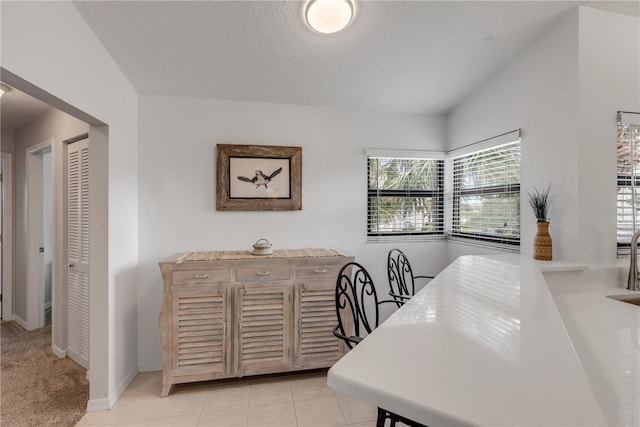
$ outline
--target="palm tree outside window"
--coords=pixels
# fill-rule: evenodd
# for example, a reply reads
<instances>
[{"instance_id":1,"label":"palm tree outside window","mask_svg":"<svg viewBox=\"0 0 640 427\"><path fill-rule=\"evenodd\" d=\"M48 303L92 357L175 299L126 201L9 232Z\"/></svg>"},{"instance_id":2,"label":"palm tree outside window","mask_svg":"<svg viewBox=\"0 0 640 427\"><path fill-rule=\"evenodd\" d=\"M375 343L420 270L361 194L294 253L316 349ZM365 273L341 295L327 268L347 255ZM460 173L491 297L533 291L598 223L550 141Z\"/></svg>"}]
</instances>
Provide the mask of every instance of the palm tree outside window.
<instances>
[{"instance_id":1,"label":"palm tree outside window","mask_svg":"<svg viewBox=\"0 0 640 427\"><path fill-rule=\"evenodd\" d=\"M444 158L406 158L394 156L368 156L368 210L367 233L369 238L384 236L430 236L444 235L444 200L443 196L444 180Z\"/></svg>"}]
</instances>

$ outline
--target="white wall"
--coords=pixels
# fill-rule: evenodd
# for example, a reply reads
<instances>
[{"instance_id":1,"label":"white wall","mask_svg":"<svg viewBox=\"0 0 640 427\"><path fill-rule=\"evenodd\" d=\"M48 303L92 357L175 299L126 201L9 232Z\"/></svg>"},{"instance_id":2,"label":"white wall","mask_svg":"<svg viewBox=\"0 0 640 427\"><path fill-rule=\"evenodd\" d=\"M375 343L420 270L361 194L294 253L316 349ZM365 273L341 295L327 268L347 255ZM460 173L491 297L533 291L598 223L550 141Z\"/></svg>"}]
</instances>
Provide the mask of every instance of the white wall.
<instances>
[{"instance_id":1,"label":"white wall","mask_svg":"<svg viewBox=\"0 0 640 427\"><path fill-rule=\"evenodd\" d=\"M15 208L13 183L15 182L14 173L14 140L15 134L14 129L1 129L0 125L0 151L7 154L3 154L3 173L5 177L5 199L3 205L3 209L5 209L3 220L3 242L2 249L3 253L2 264L2 293L3 291L2 316L3 320L14 320L13 305L9 300L13 300L13 265L14 247L13 230L14 206ZM7 178L7 174L12 175Z\"/></svg>"},{"instance_id":2,"label":"white wall","mask_svg":"<svg viewBox=\"0 0 640 427\"><path fill-rule=\"evenodd\" d=\"M489 81L463 102L448 117L448 142L451 149L518 128L522 128L521 197L521 253L528 257L533 255L533 241L536 231L535 218L527 202L525 190L543 189L551 182L553 204L550 210L550 232L553 239L553 259L577 259L579 255L578 210L578 162L576 157L578 150L577 118L578 94L578 14L575 8L556 22L537 40L527 49L523 51ZM449 256L451 260L459 256L462 246L451 244Z\"/></svg>"},{"instance_id":3,"label":"white wall","mask_svg":"<svg viewBox=\"0 0 640 427\"><path fill-rule=\"evenodd\" d=\"M579 154L577 158L579 166L579 199L580 259L592 263L610 263L616 259L616 111L640 112L640 19L625 15L604 12L600 10L583 7L580 11L579 46L579 125L577 131L579 138Z\"/></svg>"},{"instance_id":4,"label":"white wall","mask_svg":"<svg viewBox=\"0 0 640 427\"><path fill-rule=\"evenodd\" d=\"M444 146L444 122L442 117L374 113L318 107L159 96L141 96L140 103L139 183L140 206L139 345L141 370L161 370L161 356L158 323L162 292L162 284L158 263L162 258L185 251L202 250L249 249L258 238L266 238L277 248L338 247L352 254L370 270L378 286L388 286L385 267L387 251L397 244L366 244L366 173L365 147L442 150ZM216 147L217 143L302 146L302 210L278 212L218 212L215 208ZM436 273L445 267L444 242L400 244L413 262L416 273Z\"/></svg>"},{"instance_id":5,"label":"white wall","mask_svg":"<svg viewBox=\"0 0 640 427\"><path fill-rule=\"evenodd\" d=\"M14 129L2 129L0 136L0 151L10 153L14 153Z\"/></svg>"},{"instance_id":6,"label":"white wall","mask_svg":"<svg viewBox=\"0 0 640 427\"><path fill-rule=\"evenodd\" d=\"M70 1L43 2L20 2L2 1L0 5L2 68L39 89L55 97L70 110L80 115L90 117L90 139L98 143L92 150L91 273L90 410L110 407L137 371L137 298L136 271L138 258L137 195L137 93Z\"/></svg>"},{"instance_id":7,"label":"white wall","mask_svg":"<svg viewBox=\"0 0 640 427\"><path fill-rule=\"evenodd\" d=\"M456 108L448 117L448 142L452 148L515 128L522 128L522 190L540 189L552 183L551 234L553 239L554 259L583 261L593 263L610 263L616 259L615 212L616 110L640 111L640 31L638 18L581 7L571 11L551 26L538 40L512 60L510 64ZM521 199L521 253L531 256L536 223L523 190ZM454 245L450 245L450 260L459 255Z\"/></svg>"}]
</instances>

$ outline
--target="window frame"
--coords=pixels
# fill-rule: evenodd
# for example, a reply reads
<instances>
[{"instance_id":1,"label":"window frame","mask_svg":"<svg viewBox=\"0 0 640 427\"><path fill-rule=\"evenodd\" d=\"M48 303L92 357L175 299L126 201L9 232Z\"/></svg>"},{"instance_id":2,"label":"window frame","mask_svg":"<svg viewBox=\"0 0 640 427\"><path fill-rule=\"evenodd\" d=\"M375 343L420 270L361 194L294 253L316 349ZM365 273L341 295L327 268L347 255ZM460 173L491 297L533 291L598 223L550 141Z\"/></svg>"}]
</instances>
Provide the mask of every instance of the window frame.
<instances>
[{"instance_id":1,"label":"window frame","mask_svg":"<svg viewBox=\"0 0 640 427\"><path fill-rule=\"evenodd\" d=\"M621 242L619 235L620 225L620 209L619 202L620 188L629 188L631 191L631 199L638 197L638 191L635 189L640 188L640 172L634 173L634 167L632 166L631 174L621 174L616 170L616 252L618 256L630 255L631 240L631 235L628 242ZM635 135L640 136L640 113L621 111L617 111L616 136L616 148L620 142L621 137L620 132L620 127L624 125L632 126L636 128ZM640 228L640 213L639 211L632 220L632 235ZM640 150L636 153L633 149L633 142L630 151L630 161L633 165L636 161L640 162ZM617 155L616 164L616 169L620 166L620 157ZM633 134L629 138L634 139ZM632 210L634 205L632 201Z\"/></svg>"},{"instance_id":2,"label":"window frame","mask_svg":"<svg viewBox=\"0 0 640 427\"><path fill-rule=\"evenodd\" d=\"M366 222L367 242L402 240L429 240L435 238L443 238L445 234L445 200L444 196L445 168L444 153L434 152L387 150L366 150L367 172L367 217ZM430 198L434 201L434 217L436 221L433 225L434 230L428 231L384 232L372 231L372 198L380 199L385 197ZM371 161L381 158L396 159L435 161L437 169L437 179L436 190L387 189L370 188L371 176Z\"/></svg>"},{"instance_id":3,"label":"window frame","mask_svg":"<svg viewBox=\"0 0 640 427\"><path fill-rule=\"evenodd\" d=\"M455 164L466 157L476 153L488 151L517 144L521 154L521 142L520 129L466 146L461 149L449 151L447 155L449 167L448 183L450 187L451 199L447 237L458 241L519 251L522 236L520 223L522 210L520 202L521 190L521 171L517 183L460 189L461 180L457 176ZM461 199L465 196L500 195L517 195L520 207L517 212L518 220L518 232L517 237L511 236L502 236L495 234L468 232L459 231L460 225Z\"/></svg>"},{"instance_id":4,"label":"window frame","mask_svg":"<svg viewBox=\"0 0 640 427\"><path fill-rule=\"evenodd\" d=\"M458 222L460 215L460 196L473 195L473 190L463 190L457 189L458 197L454 198L453 160L463 156L508 145L518 144L521 164L521 128L511 131L446 152L372 149L365 149L367 173L367 198L366 239L368 243L397 241L406 242L414 240L425 241L439 240L455 242L470 245L484 246L506 251L519 252L522 234L521 229L521 172L517 182L503 185L482 187L476 194L518 194L518 207L517 213L518 225L518 237L492 235L477 233L453 232L454 212L457 212ZM402 197L408 192L404 190L390 190L370 189L371 171L370 158L383 158L440 160L438 175L439 181L438 190L410 191L412 197L421 196L434 198L437 202L437 217L439 221L435 227L435 231L416 231L387 233L371 231L371 196L377 197L382 192L386 192L385 196L398 196Z\"/></svg>"}]
</instances>

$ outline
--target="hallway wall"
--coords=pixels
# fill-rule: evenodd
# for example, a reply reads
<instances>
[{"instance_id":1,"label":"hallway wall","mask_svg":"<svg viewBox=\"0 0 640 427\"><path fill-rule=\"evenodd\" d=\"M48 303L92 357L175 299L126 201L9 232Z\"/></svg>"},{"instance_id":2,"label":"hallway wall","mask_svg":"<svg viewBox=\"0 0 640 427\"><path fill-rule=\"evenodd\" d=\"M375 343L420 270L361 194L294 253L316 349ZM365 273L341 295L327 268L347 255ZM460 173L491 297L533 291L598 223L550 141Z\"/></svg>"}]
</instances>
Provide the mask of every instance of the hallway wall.
<instances>
[{"instance_id":1,"label":"hallway wall","mask_svg":"<svg viewBox=\"0 0 640 427\"><path fill-rule=\"evenodd\" d=\"M9 130L2 129L0 136L0 151L10 153L14 153L14 145L15 129L7 129Z\"/></svg>"},{"instance_id":2,"label":"hallway wall","mask_svg":"<svg viewBox=\"0 0 640 427\"><path fill-rule=\"evenodd\" d=\"M26 184L26 150L51 138L55 139L52 149L52 171L58 182L54 182L54 198L61 203L63 161L62 154L62 141L89 131L89 125L71 116L56 109L51 109L42 116L29 124L15 131L15 148L14 165L15 175L14 188L15 206L14 227L15 231L14 280L14 314L24 321L27 317L26 288L27 273L26 266L27 237ZM62 209L61 204L57 208Z\"/></svg>"}]
</instances>

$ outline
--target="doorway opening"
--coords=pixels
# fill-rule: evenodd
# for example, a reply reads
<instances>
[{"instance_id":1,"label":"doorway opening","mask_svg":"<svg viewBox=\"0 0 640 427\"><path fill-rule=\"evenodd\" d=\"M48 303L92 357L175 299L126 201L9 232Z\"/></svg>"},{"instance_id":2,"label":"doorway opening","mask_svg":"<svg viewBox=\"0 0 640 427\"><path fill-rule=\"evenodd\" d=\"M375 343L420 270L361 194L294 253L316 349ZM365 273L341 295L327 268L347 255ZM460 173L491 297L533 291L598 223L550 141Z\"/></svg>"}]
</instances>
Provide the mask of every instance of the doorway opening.
<instances>
[{"instance_id":1,"label":"doorway opening","mask_svg":"<svg viewBox=\"0 0 640 427\"><path fill-rule=\"evenodd\" d=\"M0 318L3 320L13 320L13 170L12 153L3 153L0 153L0 256L1 260L0 265Z\"/></svg>"},{"instance_id":2,"label":"doorway opening","mask_svg":"<svg viewBox=\"0 0 640 427\"><path fill-rule=\"evenodd\" d=\"M109 409L116 401L112 398L109 368L110 359L109 342L110 330L109 299L108 228L109 213L106 195L109 191L108 159L109 155L109 126L100 120L47 92L0 66L0 77L3 83L36 99L88 125L88 133L92 142L91 169L91 206L89 214L89 230L92 246L89 257L91 262L90 279L89 313L90 357L90 369L87 373L91 383L88 410ZM54 200L54 224L52 275L52 323L51 330L52 350L59 357L66 356L67 336L66 308L67 292L67 252L65 234L64 213ZM19 321L18 317L27 317L26 301L26 261L27 237L25 228L27 223L25 184L27 174L16 168L16 186L14 193L16 199L15 208L14 234L20 237L13 242L15 271L13 320ZM64 194L66 184L64 176L66 149L58 147L64 142L64 137L56 140L53 151L54 163L54 195ZM17 165L25 167L24 151L15 151ZM39 309L30 308L37 314ZM37 252L41 246L36 246Z\"/></svg>"},{"instance_id":3,"label":"doorway opening","mask_svg":"<svg viewBox=\"0 0 640 427\"><path fill-rule=\"evenodd\" d=\"M26 158L27 186L27 314L25 329L30 330L41 328L51 321L52 298L53 212L53 191L52 152L53 138L27 149Z\"/></svg>"}]
</instances>

